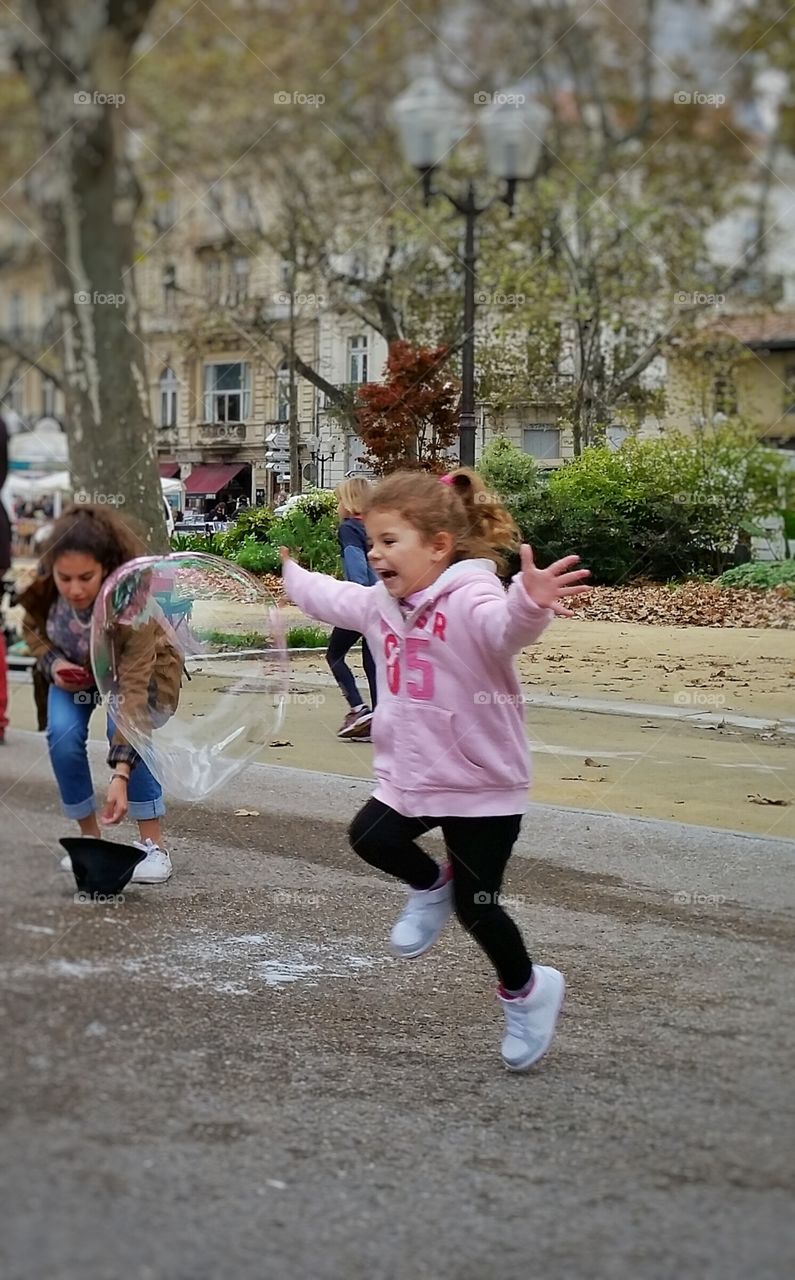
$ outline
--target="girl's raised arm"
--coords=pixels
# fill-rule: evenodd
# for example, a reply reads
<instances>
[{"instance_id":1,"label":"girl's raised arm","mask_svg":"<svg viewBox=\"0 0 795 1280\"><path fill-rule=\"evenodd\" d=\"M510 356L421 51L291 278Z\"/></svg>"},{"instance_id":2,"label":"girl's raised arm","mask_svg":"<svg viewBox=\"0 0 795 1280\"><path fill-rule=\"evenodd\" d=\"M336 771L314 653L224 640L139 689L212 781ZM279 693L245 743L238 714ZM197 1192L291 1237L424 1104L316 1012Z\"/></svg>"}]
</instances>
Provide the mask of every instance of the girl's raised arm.
<instances>
[{"instance_id":1,"label":"girl's raised arm","mask_svg":"<svg viewBox=\"0 0 795 1280\"><path fill-rule=\"evenodd\" d=\"M363 633L366 628L373 600L372 589L352 582L342 582L324 574L308 571L295 564L286 548L280 548L283 567L283 583L285 591L290 600L311 617L338 627Z\"/></svg>"}]
</instances>

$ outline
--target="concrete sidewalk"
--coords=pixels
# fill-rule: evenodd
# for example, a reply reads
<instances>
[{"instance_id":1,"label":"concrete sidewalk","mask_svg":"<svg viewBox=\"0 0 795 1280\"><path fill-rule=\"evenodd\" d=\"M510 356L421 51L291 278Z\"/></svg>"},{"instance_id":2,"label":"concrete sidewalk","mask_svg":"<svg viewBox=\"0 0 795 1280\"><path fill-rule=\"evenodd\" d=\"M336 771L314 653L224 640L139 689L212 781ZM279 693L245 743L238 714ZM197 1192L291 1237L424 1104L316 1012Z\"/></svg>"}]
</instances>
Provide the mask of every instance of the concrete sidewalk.
<instances>
[{"instance_id":1,"label":"concrete sidewalk","mask_svg":"<svg viewBox=\"0 0 795 1280\"><path fill-rule=\"evenodd\" d=\"M404 964L390 958L385 939L401 901L400 889L356 860L346 844L346 824L371 788L352 778L253 765L221 796L170 811L175 877L166 887L129 889L119 907L78 905L70 878L55 869L64 832L40 736L16 734L0 755L2 978L5 1142L0 1189L0 1267L5 1280L520 1280L680 1280L782 1280L792 1272L792 914L795 843L537 805L528 817L506 887L511 909L539 960L559 964L569 981L567 1008L552 1052L531 1076L511 1077L499 1062L500 1020L488 967L475 946L452 924L429 956Z\"/></svg>"}]
</instances>

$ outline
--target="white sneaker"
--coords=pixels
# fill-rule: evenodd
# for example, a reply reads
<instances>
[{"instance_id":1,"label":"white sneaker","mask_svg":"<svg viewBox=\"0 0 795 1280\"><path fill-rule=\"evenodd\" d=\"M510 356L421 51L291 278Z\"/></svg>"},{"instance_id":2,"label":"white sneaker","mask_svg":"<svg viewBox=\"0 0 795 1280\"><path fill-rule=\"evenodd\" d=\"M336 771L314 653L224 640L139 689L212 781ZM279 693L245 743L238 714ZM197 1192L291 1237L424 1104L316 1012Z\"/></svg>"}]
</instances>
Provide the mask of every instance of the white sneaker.
<instances>
[{"instance_id":1,"label":"white sneaker","mask_svg":"<svg viewBox=\"0 0 795 1280\"><path fill-rule=\"evenodd\" d=\"M507 998L497 992L505 1014L506 1031L501 1045L503 1061L509 1070L523 1071L540 1059L550 1047L565 993L565 984L562 974L554 968L533 964L534 985L527 997Z\"/></svg>"},{"instance_id":2,"label":"white sneaker","mask_svg":"<svg viewBox=\"0 0 795 1280\"><path fill-rule=\"evenodd\" d=\"M402 958L416 958L429 949L440 935L453 910L452 881L448 881L438 888L424 891L410 890L408 903L391 931L390 940L392 951Z\"/></svg>"},{"instance_id":3,"label":"white sneaker","mask_svg":"<svg viewBox=\"0 0 795 1280\"><path fill-rule=\"evenodd\" d=\"M67 872L72 872L72 863L70 855L66 852L61 858L58 865L60 871Z\"/></svg>"},{"instance_id":4,"label":"white sneaker","mask_svg":"<svg viewBox=\"0 0 795 1280\"><path fill-rule=\"evenodd\" d=\"M149 838L145 842L133 841L134 846L146 852L146 857L135 867L132 877L133 882L148 884L159 884L168 881L174 871L169 853L161 848Z\"/></svg>"}]
</instances>

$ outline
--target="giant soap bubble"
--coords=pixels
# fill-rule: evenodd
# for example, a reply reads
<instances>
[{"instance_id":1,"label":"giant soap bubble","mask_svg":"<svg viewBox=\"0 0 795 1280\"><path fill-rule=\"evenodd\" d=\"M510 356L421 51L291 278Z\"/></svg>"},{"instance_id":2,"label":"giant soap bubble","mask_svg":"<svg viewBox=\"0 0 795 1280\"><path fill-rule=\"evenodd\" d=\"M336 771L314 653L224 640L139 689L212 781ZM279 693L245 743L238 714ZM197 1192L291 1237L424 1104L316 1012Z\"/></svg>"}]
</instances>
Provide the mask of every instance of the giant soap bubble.
<instances>
[{"instance_id":1,"label":"giant soap bubble","mask_svg":"<svg viewBox=\"0 0 795 1280\"><path fill-rule=\"evenodd\" d=\"M255 578L236 565L203 553L174 554L139 558L125 564L107 578L96 601L92 618L91 659L97 684L107 703L109 714L169 795L187 801L203 798L238 774L249 760L271 742L283 721L289 673L280 614L274 601Z\"/></svg>"}]
</instances>

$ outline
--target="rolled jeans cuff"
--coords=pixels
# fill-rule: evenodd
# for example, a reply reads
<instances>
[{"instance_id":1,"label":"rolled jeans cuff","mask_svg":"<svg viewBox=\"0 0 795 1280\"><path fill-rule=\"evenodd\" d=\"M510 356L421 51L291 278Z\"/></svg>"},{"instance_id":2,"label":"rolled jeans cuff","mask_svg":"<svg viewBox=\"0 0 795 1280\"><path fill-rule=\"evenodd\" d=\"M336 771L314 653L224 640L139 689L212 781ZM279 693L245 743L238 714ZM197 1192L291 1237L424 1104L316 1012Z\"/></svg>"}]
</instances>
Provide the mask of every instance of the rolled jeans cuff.
<instances>
[{"instance_id":1,"label":"rolled jeans cuff","mask_svg":"<svg viewBox=\"0 0 795 1280\"><path fill-rule=\"evenodd\" d=\"M128 801L128 818L137 821L159 818L165 815L166 809L162 794L154 799L141 801Z\"/></svg>"},{"instance_id":2,"label":"rolled jeans cuff","mask_svg":"<svg viewBox=\"0 0 795 1280\"><path fill-rule=\"evenodd\" d=\"M92 815L96 810L96 799L94 793L83 801L69 804L62 801L62 805L65 816L74 820L78 820L86 818Z\"/></svg>"}]
</instances>

